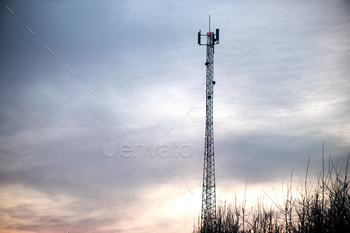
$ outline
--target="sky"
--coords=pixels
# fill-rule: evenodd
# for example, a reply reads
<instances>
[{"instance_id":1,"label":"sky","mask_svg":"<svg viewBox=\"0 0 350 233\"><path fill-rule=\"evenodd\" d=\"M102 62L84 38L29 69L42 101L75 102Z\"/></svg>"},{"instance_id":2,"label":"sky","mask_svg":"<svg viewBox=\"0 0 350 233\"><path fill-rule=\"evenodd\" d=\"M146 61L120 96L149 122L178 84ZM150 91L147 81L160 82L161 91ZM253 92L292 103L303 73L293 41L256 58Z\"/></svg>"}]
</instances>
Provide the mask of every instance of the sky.
<instances>
[{"instance_id":1,"label":"sky","mask_svg":"<svg viewBox=\"0 0 350 233\"><path fill-rule=\"evenodd\" d=\"M309 179L312 185L321 169L322 146L325 139L325 155L344 167L350 148L350 39L350 1L290 1L208 1L5 1L0 6L0 232L16 233L49 232L100 232L105 233L191 232L201 210L201 202L205 120L205 46L197 46L197 31L208 31L208 16L211 15L211 29L220 28L220 44L215 46L214 132L217 200L234 204L235 196L242 201L247 180L247 198L252 204L265 193L273 194L273 187L282 199L281 187L290 179L292 171L295 185L304 178L308 161L310 156Z\"/></svg>"}]
</instances>

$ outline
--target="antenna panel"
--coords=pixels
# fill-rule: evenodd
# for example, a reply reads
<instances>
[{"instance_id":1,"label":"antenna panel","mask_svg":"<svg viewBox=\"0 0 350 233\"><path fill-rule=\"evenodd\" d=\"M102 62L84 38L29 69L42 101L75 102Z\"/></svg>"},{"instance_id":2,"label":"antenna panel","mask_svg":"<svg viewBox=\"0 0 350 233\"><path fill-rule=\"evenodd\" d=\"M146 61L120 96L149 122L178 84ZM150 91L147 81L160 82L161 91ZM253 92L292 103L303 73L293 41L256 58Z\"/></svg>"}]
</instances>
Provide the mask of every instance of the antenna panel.
<instances>
[{"instance_id":1,"label":"antenna panel","mask_svg":"<svg viewBox=\"0 0 350 233\"><path fill-rule=\"evenodd\" d=\"M219 41L219 29L216 29L216 41Z\"/></svg>"},{"instance_id":2,"label":"antenna panel","mask_svg":"<svg viewBox=\"0 0 350 233\"><path fill-rule=\"evenodd\" d=\"M201 30L199 30L198 35L198 43L200 46L201 42Z\"/></svg>"}]
</instances>

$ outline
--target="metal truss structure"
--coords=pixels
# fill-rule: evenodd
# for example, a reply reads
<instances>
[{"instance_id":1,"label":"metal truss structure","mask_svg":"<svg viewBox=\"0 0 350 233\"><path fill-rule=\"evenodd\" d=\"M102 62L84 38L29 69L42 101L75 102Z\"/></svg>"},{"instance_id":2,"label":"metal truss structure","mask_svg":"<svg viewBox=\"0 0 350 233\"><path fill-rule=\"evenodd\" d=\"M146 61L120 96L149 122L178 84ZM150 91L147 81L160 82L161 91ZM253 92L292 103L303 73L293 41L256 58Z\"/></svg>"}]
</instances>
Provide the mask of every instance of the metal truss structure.
<instances>
[{"instance_id":1,"label":"metal truss structure","mask_svg":"<svg viewBox=\"0 0 350 233\"><path fill-rule=\"evenodd\" d=\"M214 142L213 119L213 91L215 83L214 79L214 45L219 44L219 29L216 29L216 33L210 31L210 15L209 18L209 31L205 34L201 34L201 31L198 32L198 45L206 45L206 63L205 61L206 69L206 118L205 137L204 160L203 178L202 201L201 222L201 226L202 232L207 233L213 233L215 229L216 219L216 197L215 174ZM201 44L201 37L206 36L206 44Z\"/></svg>"}]
</instances>

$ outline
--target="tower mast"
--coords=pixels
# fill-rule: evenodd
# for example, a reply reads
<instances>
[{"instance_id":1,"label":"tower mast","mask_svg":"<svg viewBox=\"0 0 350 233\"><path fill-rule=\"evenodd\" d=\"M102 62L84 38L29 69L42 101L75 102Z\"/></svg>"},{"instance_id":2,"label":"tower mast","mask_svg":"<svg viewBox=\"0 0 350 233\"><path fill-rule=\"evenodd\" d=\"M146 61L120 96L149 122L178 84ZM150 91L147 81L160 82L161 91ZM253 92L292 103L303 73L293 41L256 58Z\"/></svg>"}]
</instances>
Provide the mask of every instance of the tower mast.
<instances>
[{"instance_id":1,"label":"tower mast","mask_svg":"<svg viewBox=\"0 0 350 233\"><path fill-rule=\"evenodd\" d=\"M205 136L204 159L203 178L202 201L201 222L201 226L202 232L207 233L213 233L214 231L216 220L216 197L215 174L214 144L213 119L213 89L215 84L214 77L214 45L219 44L219 29L216 29L216 33L210 31L210 14L209 17L209 31L205 34L201 34L201 31L198 32L198 45L206 45L206 63L205 61L206 69L206 119ZM206 37L206 44L201 44L201 39L202 35Z\"/></svg>"}]
</instances>

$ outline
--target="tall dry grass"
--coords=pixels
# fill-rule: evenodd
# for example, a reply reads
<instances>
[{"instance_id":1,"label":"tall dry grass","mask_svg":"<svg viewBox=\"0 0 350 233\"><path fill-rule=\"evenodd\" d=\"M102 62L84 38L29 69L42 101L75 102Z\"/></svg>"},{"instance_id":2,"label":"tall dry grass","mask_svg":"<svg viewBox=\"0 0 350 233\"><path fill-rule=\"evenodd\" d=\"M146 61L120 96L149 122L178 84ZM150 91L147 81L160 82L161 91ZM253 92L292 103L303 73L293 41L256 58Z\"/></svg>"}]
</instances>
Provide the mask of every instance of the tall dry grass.
<instances>
[{"instance_id":1,"label":"tall dry grass","mask_svg":"<svg viewBox=\"0 0 350 233\"><path fill-rule=\"evenodd\" d=\"M265 193L264 197L258 200L257 205L248 211L246 207L246 196L240 204L235 197L234 206L225 202L219 201L217 209L217 215L215 233L246 233L250 232L259 233L350 233L350 182L348 181L349 155L344 170L329 157L328 162L328 168L325 167L324 150L324 145L323 143L322 162L322 171L316 175L318 184L314 187L308 184L308 172L310 161L309 157L306 171L305 180L293 189L293 171L290 179L286 185L281 185L284 189L283 196L283 202L279 203L275 192L275 198L270 197ZM205 232L200 226L194 226L193 233L201 233ZM263 198L268 198L272 200L275 206L266 206L265 202Z\"/></svg>"}]
</instances>

